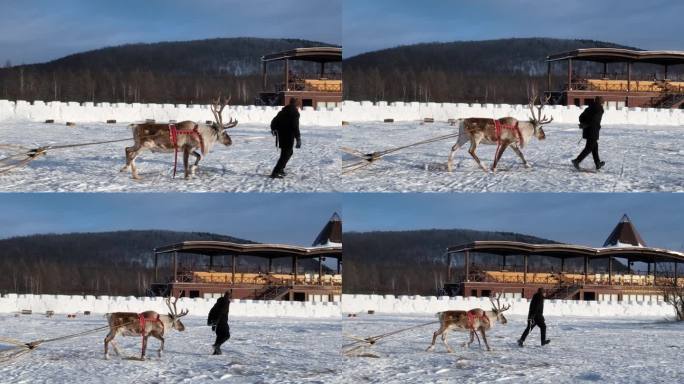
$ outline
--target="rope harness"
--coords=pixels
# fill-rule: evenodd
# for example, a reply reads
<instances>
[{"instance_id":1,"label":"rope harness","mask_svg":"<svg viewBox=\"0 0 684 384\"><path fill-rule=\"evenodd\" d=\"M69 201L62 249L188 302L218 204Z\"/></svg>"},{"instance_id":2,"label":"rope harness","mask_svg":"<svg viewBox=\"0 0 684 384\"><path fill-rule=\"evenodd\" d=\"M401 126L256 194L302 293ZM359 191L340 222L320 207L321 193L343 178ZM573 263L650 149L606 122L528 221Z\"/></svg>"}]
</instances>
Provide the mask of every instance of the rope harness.
<instances>
[{"instance_id":1,"label":"rope harness","mask_svg":"<svg viewBox=\"0 0 684 384\"><path fill-rule=\"evenodd\" d=\"M199 132L198 128L198 124L195 124L194 128L190 130L190 129L181 130L177 129L176 124L169 124L169 136L174 148L174 158L173 177L175 178L176 174L178 151L178 135L190 135L196 137L200 143L200 147L202 155L205 156L205 147L202 135Z\"/></svg>"},{"instance_id":2,"label":"rope harness","mask_svg":"<svg viewBox=\"0 0 684 384\"><path fill-rule=\"evenodd\" d=\"M158 313L156 317L152 319L144 317L143 313L139 313L138 318L140 326L140 330L142 339L142 343L141 349L144 350L144 345L146 334L146 323L149 322L156 323L160 323L162 330L161 334L163 335L165 331L165 327L164 322L160 320L160 316Z\"/></svg>"},{"instance_id":3,"label":"rope harness","mask_svg":"<svg viewBox=\"0 0 684 384\"><path fill-rule=\"evenodd\" d=\"M426 323L420 324L405 328L385 333L380 335L363 338L348 335L343 336L356 341L342 346L343 354L348 355L357 350L365 347L369 347L373 345L378 341L382 339L393 335L429 325L439 323L439 321L432 321Z\"/></svg>"},{"instance_id":4,"label":"rope harness","mask_svg":"<svg viewBox=\"0 0 684 384\"><path fill-rule=\"evenodd\" d=\"M476 310L471 310L466 313L467 317L467 329L468 329L474 332L475 330L474 324L476 320L479 320L484 323L489 324L489 319L484 313L478 314Z\"/></svg>"},{"instance_id":5,"label":"rope harness","mask_svg":"<svg viewBox=\"0 0 684 384\"><path fill-rule=\"evenodd\" d=\"M501 145L501 133L505 130L513 131L514 135L517 135L522 148L524 145L524 139L519 128L518 122L515 123L515 125L504 124L497 119L493 119L495 127L495 132L497 144L497 148L496 152L497 154Z\"/></svg>"},{"instance_id":6,"label":"rope harness","mask_svg":"<svg viewBox=\"0 0 684 384\"><path fill-rule=\"evenodd\" d=\"M44 155L46 155L48 150L62 149L79 147L129 141L132 139L128 138L126 139L112 140L74 144L60 145L53 146L53 145L44 146L27 150L23 150L0 159L0 175L5 174L16 168L22 167Z\"/></svg>"},{"instance_id":7,"label":"rope harness","mask_svg":"<svg viewBox=\"0 0 684 384\"><path fill-rule=\"evenodd\" d=\"M365 153L349 148L342 148L343 151L349 154L361 159L360 161L347 165L343 166L343 170L342 174L350 173L365 167L387 155L408 148L431 143L447 139L459 137L459 133L445 135L436 137L410 144L370 153Z\"/></svg>"}]
</instances>

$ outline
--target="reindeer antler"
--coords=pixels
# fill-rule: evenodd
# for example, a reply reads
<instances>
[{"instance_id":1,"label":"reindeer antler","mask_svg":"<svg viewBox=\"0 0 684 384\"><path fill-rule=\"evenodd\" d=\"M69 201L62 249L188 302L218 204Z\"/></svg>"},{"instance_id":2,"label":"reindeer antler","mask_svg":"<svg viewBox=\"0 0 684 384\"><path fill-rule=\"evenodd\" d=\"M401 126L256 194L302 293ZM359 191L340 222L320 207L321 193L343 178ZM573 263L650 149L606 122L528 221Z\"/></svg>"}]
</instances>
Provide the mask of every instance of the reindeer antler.
<instances>
[{"instance_id":1,"label":"reindeer antler","mask_svg":"<svg viewBox=\"0 0 684 384\"><path fill-rule=\"evenodd\" d=\"M229 122L224 125L222 119L222 112L226 105L229 105L232 96L229 96L227 100L222 98L222 94L219 93L217 99L213 101L213 103L210 107L217 125L223 129L228 129L234 127L238 124L238 121L231 118Z\"/></svg>"},{"instance_id":2,"label":"reindeer antler","mask_svg":"<svg viewBox=\"0 0 684 384\"><path fill-rule=\"evenodd\" d=\"M500 303L500 298L502 294L501 292L495 294L496 303L491 297L489 298L496 312L501 313L509 309L510 309L511 305L506 305L502 307Z\"/></svg>"},{"instance_id":3,"label":"reindeer antler","mask_svg":"<svg viewBox=\"0 0 684 384\"><path fill-rule=\"evenodd\" d=\"M530 120L536 127L551 123L554 117L549 118L544 114L542 117L542 111L545 105L550 101L551 95L549 95L542 99L540 99L540 103L538 107L535 106L538 99L539 99L535 88L532 91L532 95L529 101L528 106L531 112L532 116Z\"/></svg>"},{"instance_id":4,"label":"reindeer antler","mask_svg":"<svg viewBox=\"0 0 684 384\"><path fill-rule=\"evenodd\" d=\"M179 315L177 311L176 302L177 304L178 298L174 296L174 300L175 301L171 302L171 297L170 297L166 299L166 304L170 311L171 316L175 319L178 318L182 317L188 314L190 310L186 309L182 310Z\"/></svg>"}]
</instances>

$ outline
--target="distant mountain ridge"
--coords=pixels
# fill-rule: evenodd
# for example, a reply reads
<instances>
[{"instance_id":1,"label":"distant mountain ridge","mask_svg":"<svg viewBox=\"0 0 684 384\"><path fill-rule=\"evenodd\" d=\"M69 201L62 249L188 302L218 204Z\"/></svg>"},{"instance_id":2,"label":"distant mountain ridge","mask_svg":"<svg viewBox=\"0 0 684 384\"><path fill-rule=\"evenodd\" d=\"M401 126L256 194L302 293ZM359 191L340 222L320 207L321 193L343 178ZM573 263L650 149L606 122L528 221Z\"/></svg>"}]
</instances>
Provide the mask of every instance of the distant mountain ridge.
<instances>
[{"instance_id":1,"label":"distant mountain ridge","mask_svg":"<svg viewBox=\"0 0 684 384\"><path fill-rule=\"evenodd\" d=\"M203 232L188 232L157 230L131 230L93 233L43 234L0 239L0 292L70 294L145 295L153 279L153 248L184 241L197 240L225 241L246 244L254 241L229 236ZM185 255L179 259L182 265L206 265L209 261L198 256ZM159 257L160 278L171 275L171 257ZM244 257L239 260L241 266L255 266L266 262L262 260ZM276 260L273 267L283 266L289 272L290 260ZM317 270L318 266L304 259L299 266ZM216 260L216 265L229 261Z\"/></svg>"},{"instance_id":2,"label":"distant mountain ridge","mask_svg":"<svg viewBox=\"0 0 684 384\"><path fill-rule=\"evenodd\" d=\"M543 38L511 38L494 40L423 43L396 47L361 54L344 60L345 100L447 102L526 103L532 86L545 92L547 64L545 60L548 55L576 49L598 47L638 49L604 41ZM564 73L560 65L554 69L554 80L560 82ZM578 64L575 69L581 70L590 64Z\"/></svg>"},{"instance_id":3,"label":"distant mountain ridge","mask_svg":"<svg viewBox=\"0 0 684 384\"><path fill-rule=\"evenodd\" d=\"M103 48L70 55L44 63L0 68L0 99L25 100L96 102L157 103L206 103L221 93L232 96L232 104L252 104L261 88L261 57L267 54L303 47L324 46L335 46L328 43L297 39L275 39L243 37L186 41L130 44ZM273 64L268 70L278 74L282 73L282 67ZM311 63L300 63L291 67L295 69L313 67Z\"/></svg>"}]
</instances>

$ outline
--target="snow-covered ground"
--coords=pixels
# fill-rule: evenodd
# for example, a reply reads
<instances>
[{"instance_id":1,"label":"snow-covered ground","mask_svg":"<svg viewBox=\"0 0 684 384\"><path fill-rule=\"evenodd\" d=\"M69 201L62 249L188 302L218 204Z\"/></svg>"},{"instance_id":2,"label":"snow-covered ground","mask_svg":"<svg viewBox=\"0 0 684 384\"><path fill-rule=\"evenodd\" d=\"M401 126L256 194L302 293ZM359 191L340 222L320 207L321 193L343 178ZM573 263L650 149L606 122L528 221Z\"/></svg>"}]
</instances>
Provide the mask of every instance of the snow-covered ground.
<instances>
[{"instance_id":1,"label":"snow-covered ground","mask_svg":"<svg viewBox=\"0 0 684 384\"><path fill-rule=\"evenodd\" d=\"M383 339L367 351L379 357L345 357L343 376L346 382L399 383L487 383L492 382L517 383L572 383L591 382L614 383L669 383L682 382L684 370L680 360L684 350L684 323L665 322L660 319L618 319L603 320L575 317L547 317L547 336L552 343L542 348L538 329L533 330L522 349L515 344L525 327L524 316L509 316L507 326L498 324L487 334L492 351L488 352L478 347L476 340L469 349L462 348L462 342L468 339L464 332L450 332L448 341L456 353L450 354L446 352L439 338L434 352L426 352L437 324L412 330ZM435 316L364 315L343 320L343 332L347 335L368 337L435 320ZM354 340L345 339L345 344Z\"/></svg>"},{"instance_id":2,"label":"snow-covered ground","mask_svg":"<svg viewBox=\"0 0 684 384\"><path fill-rule=\"evenodd\" d=\"M451 139L405 149L387 156L368 167L342 175L341 191L368 192L535 192L601 192L684 191L684 126L670 126L605 125L602 129L599 145L601 156L607 166L597 173L576 171L569 162L583 149L584 141L578 142L582 134L575 124L553 124L545 127L546 141L532 139L522 151L533 167L526 169L512 150L505 151L495 173L484 173L468 153L468 143L456 152L453 173L447 173L446 164L450 149L457 139ZM341 145L367 153L396 147L455 132L459 129L442 122L423 124L416 122L399 122L393 123L353 122L343 127ZM477 153L486 166L491 166L495 149L494 145L480 145ZM343 154L343 165L350 165L357 160L352 156ZM590 155L582 164L583 168L593 170L593 162Z\"/></svg>"},{"instance_id":3,"label":"snow-covered ground","mask_svg":"<svg viewBox=\"0 0 684 384\"><path fill-rule=\"evenodd\" d=\"M227 147L218 144L201 163L197 174L192 180L184 181L182 169L182 154L179 154L179 165L176 179L172 178L173 154L143 152L136 161L142 180L138 181L132 179L130 173L118 172L125 162L124 147L132 145L132 141L49 151L47 155L5 175L0 175L0 191L31 192L76 191L99 192L162 192L169 191L192 192L215 191L224 192L327 192L336 190L340 174L341 162L338 150L340 133L339 127L301 125L303 148L296 149L287 167L289 174L286 178L273 180L268 177L279 155L267 124L241 124L230 130L234 145ZM25 148L124 139L132 136L127 124L82 123L73 128L57 124L1 122L0 127L0 159L17 150L11 146L19 145Z\"/></svg>"},{"instance_id":4,"label":"snow-covered ground","mask_svg":"<svg viewBox=\"0 0 684 384\"><path fill-rule=\"evenodd\" d=\"M110 360L103 360L103 341L106 330L80 337L46 344L10 363L0 363L0 383L172 383L191 382L195 383L216 382L245 383L294 383L305 382L328 383L338 380L342 370L340 365L341 327L340 320L308 320L285 318L244 318L231 316L231 339L223 345L223 356L210 356L213 334L203 318L195 317L182 320L186 326L186 332L173 332L167 336L165 351L161 358L157 357L158 342L151 338L148 344L148 359L144 361L127 360L116 356L110 349ZM29 341L78 332L106 325L103 316L81 317L69 320L62 316L48 318L39 315L25 316L0 315L0 336ZM121 337L118 343L127 356L139 356L141 339L137 337ZM0 353L8 345L0 343Z\"/></svg>"}]
</instances>

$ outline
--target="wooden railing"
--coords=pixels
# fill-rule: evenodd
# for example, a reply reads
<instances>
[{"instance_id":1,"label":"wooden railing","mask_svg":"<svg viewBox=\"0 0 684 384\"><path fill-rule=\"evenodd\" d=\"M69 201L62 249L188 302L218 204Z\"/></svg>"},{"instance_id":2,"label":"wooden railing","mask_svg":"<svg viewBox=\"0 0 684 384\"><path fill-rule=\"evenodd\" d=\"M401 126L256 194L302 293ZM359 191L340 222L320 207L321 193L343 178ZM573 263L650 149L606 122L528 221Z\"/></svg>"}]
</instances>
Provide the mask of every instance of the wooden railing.
<instances>
[{"instance_id":1,"label":"wooden railing","mask_svg":"<svg viewBox=\"0 0 684 384\"><path fill-rule=\"evenodd\" d=\"M674 280L672 277L634 274L612 274L612 281L607 273L592 273L587 275L586 280L586 284L599 285L610 285L633 286L653 286L655 281L655 286L663 286L672 285ZM585 284L584 274L578 273L544 273L528 272L526 278L526 284ZM509 283L523 283L525 280L525 274L521 272L491 271L485 271L480 273L480 280L486 282ZM678 285L684 286L684 276L678 279Z\"/></svg>"}]
</instances>

